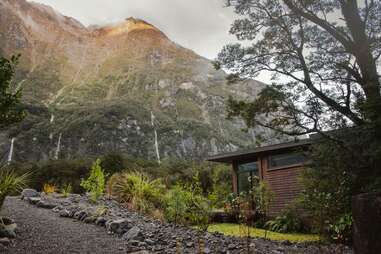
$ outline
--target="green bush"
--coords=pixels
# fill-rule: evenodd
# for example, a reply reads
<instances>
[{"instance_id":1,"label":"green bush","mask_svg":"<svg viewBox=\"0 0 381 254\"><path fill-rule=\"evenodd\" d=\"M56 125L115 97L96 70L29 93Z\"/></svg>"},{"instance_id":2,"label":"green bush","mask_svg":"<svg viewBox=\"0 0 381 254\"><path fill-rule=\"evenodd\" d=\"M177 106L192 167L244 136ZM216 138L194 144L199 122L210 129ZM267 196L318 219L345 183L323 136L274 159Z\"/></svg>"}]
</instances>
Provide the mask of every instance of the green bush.
<instances>
[{"instance_id":1,"label":"green bush","mask_svg":"<svg viewBox=\"0 0 381 254\"><path fill-rule=\"evenodd\" d=\"M13 170L8 169L0 168L0 208L2 207L5 197L8 195L14 194L22 190L26 185L30 177L30 173L26 173L21 175L17 175Z\"/></svg>"},{"instance_id":2,"label":"green bush","mask_svg":"<svg viewBox=\"0 0 381 254\"><path fill-rule=\"evenodd\" d=\"M165 190L165 186L162 184L161 179L151 180L145 174L137 172L133 172L131 173L125 173L117 174L110 178L110 183L108 188L111 195L121 202L128 203L132 208L141 212L147 213L151 212L153 208L161 208L163 201Z\"/></svg>"},{"instance_id":3,"label":"green bush","mask_svg":"<svg viewBox=\"0 0 381 254\"><path fill-rule=\"evenodd\" d=\"M352 235L352 229L353 219L351 214L346 214L341 217L340 217L338 221L332 224L330 224L329 229L331 239L332 239L338 242L346 243L350 243L352 239L351 237Z\"/></svg>"},{"instance_id":4,"label":"green bush","mask_svg":"<svg viewBox=\"0 0 381 254\"><path fill-rule=\"evenodd\" d=\"M90 199L94 202L96 202L103 194L105 190L105 177L104 170L101 168L100 163L101 163L100 159L97 159L94 163L91 169L89 177L85 180L81 180L81 185L86 191L90 193Z\"/></svg>"},{"instance_id":5,"label":"green bush","mask_svg":"<svg viewBox=\"0 0 381 254\"><path fill-rule=\"evenodd\" d=\"M69 184L66 184L62 187L61 192L62 193L64 197L68 197L71 192L72 194L72 186L69 182Z\"/></svg>"},{"instance_id":6,"label":"green bush","mask_svg":"<svg viewBox=\"0 0 381 254\"><path fill-rule=\"evenodd\" d=\"M186 184L180 185L175 185L167 194L165 200L166 201L165 212L164 214L166 219L171 222L184 224L189 225L196 225L202 230L206 231L209 225L210 221L211 208L212 208L210 200L204 196L201 185L200 176L197 170L193 176L191 181Z\"/></svg>"},{"instance_id":7,"label":"green bush","mask_svg":"<svg viewBox=\"0 0 381 254\"><path fill-rule=\"evenodd\" d=\"M301 221L296 214L294 210L290 209L286 209L282 214L278 216L273 220L268 221L265 225L268 229L275 232L284 233L292 233L301 232L302 230L302 223Z\"/></svg>"},{"instance_id":8,"label":"green bush","mask_svg":"<svg viewBox=\"0 0 381 254\"><path fill-rule=\"evenodd\" d=\"M190 198L192 194L185 190L180 186L176 185L169 191L165 197L165 204L166 204L165 208L164 215L167 220L168 221L173 222L177 224L185 224L187 223L186 219L187 213L188 207L189 209Z\"/></svg>"}]
</instances>

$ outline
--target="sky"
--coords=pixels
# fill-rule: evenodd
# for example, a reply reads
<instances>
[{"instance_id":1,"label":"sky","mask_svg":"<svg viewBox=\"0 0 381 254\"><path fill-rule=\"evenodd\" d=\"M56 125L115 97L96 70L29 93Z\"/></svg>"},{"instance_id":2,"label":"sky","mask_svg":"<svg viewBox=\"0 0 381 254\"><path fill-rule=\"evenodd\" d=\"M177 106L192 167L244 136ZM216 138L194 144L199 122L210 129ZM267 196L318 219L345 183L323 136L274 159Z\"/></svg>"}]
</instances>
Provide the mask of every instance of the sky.
<instances>
[{"instance_id":1,"label":"sky","mask_svg":"<svg viewBox=\"0 0 381 254\"><path fill-rule=\"evenodd\" d=\"M32 1L47 4L65 15L70 16L78 20L85 25L101 25L120 22L129 17L133 17L142 19L152 24L161 30L172 40L180 45L193 50L200 55L210 59L214 59L225 44L235 41L235 37L228 33L231 24L236 17L232 9L224 7L224 0L34 0Z\"/></svg>"}]
</instances>

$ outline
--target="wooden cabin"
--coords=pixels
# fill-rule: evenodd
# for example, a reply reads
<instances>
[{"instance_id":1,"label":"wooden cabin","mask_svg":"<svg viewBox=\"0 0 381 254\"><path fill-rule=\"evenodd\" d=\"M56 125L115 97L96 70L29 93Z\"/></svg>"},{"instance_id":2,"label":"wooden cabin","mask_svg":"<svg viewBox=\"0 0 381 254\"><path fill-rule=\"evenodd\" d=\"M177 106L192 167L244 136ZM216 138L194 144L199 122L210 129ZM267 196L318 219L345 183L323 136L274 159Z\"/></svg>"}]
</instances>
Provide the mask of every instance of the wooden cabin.
<instances>
[{"instance_id":1,"label":"wooden cabin","mask_svg":"<svg viewBox=\"0 0 381 254\"><path fill-rule=\"evenodd\" d=\"M307 159L304 153L311 144L311 139L307 139L290 142L256 148L246 151L241 151L216 155L209 157L208 161L232 164L232 186L233 192L238 194L247 191L252 187L249 179L253 176L257 176L262 180L267 181L271 189L274 194L274 198L269 208L269 216L278 216L287 205L292 203L301 191L301 187L298 178L306 163Z\"/></svg>"}]
</instances>

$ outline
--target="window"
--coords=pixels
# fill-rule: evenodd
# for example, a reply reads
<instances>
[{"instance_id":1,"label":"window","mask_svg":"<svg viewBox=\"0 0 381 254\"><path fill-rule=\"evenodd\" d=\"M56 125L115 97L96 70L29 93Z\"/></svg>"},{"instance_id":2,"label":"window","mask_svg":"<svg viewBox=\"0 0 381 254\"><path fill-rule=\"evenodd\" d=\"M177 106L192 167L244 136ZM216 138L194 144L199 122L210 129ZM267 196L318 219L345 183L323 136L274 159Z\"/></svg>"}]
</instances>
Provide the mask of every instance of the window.
<instances>
[{"instance_id":1,"label":"window","mask_svg":"<svg viewBox=\"0 0 381 254\"><path fill-rule=\"evenodd\" d=\"M295 152L293 153L289 153L273 155L269 156L268 160L269 168L269 169L285 167L293 165L297 165L302 164L306 161L305 155L303 153L299 152Z\"/></svg>"},{"instance_id":2,"label":"window","mask_svg":"<svg viewBox=\"0 0 381 254\"><path fill-rule=\"evenodd\" d=\"M258 176L258 166L257 162L249 162L251 163L239 164L238 167L238 173L237 171L238 177L237 176L238 191L239 193L243 192L247 192L252 188L252 184L251 180L253 176Z\"/></svg>"}]
</instances>

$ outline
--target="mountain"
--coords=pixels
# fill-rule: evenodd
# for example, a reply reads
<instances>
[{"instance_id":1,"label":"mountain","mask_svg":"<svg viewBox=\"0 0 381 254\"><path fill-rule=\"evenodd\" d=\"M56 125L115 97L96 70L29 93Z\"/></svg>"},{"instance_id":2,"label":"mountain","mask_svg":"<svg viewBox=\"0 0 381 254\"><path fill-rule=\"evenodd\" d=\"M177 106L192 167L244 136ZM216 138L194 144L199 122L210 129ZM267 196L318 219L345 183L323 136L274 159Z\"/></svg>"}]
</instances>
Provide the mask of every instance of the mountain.
<instances>
[{"instance_id":1,"label":"mountain","mask_svg":"<svg viewBox=\"0 0 381 254\"><path fill-rule=\"evenodd\" d=\"M153 25L137 18L129 18L118 24L86 27L74 19L63 15L48 6L23 0L0 0L0 53L6 56L19 53L21 57L15 81L15 88L23 87L23 101L28 112L27 118L21 123L0 134L0 155L7 156L12 138L14 138L13 159L22 161L31 160L45 160L57 158L76 158L84 156L94 156L112 152L125 153L152 159L172 157L183 158L203 158L209 154L225 151L230 151L255 144L257 135L271 135L266 130L256 129L246 133L241 130L244 126L242 122L226 120L225 103L229 96L244 99L253 99L265 85L254 80L232 85L225 83L226 73L214 69L211 61L173 42L161 31Z\"/></svg>"}]
</instances>

